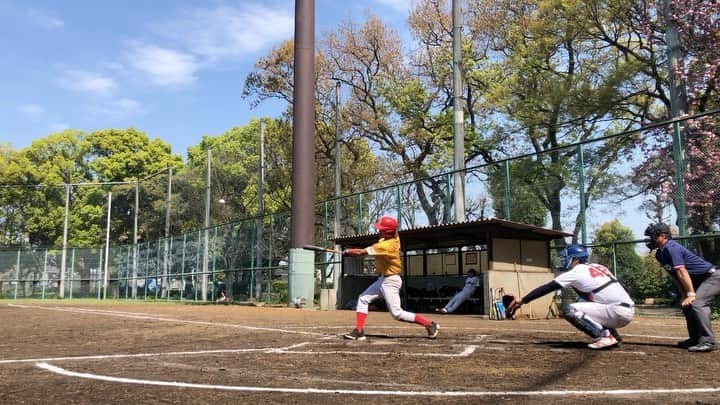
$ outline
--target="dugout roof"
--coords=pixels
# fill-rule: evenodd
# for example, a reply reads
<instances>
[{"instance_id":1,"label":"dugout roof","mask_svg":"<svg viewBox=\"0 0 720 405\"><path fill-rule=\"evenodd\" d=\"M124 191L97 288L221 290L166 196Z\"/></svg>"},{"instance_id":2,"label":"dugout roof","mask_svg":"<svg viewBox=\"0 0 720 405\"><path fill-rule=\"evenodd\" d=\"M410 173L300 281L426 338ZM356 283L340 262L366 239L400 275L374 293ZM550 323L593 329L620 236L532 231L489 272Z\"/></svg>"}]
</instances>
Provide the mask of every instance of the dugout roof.
<instances>
[{"instance_id":1,"label":"dugout roof","mask_svg":"<svg viewBox=\"0 0 720 405\"><path fill-rule=\"evenodd\" d=\"M569 233L498 219L484 219L472 221L430 226L402 230L399 232L403 251L434 249L488 244L491 238L498 238L522 240L533 240L548 241L574 235ZM367 246L378 241L379 233L370 233L351 236L344 236L334 239L335 243L344 247L351 246Z\"/></svg>"}]
</instances>

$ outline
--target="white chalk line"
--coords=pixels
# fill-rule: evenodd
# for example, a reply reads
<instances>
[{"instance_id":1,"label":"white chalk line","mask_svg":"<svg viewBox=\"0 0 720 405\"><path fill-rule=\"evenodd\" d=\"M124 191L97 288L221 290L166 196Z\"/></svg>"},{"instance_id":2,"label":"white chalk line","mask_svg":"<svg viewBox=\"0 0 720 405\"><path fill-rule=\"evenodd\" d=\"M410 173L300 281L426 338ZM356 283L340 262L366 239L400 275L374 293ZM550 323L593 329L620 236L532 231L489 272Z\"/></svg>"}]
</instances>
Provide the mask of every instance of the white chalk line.
<instances>
[{"instance_id":1,"label":"white chalk line","mask_svg":"<svg viewBox=\"0 0 720 405\"><path fill-rule=\"evenodd\" d=\"M332 339L338 336L312 332L304 332L300 330L295 330L248 326L232 324L203 321L195 321L172 318L159 317L151 314L117 311L102 310L70 307L52 307L36 306L16 304L6 304L9 306L23 308L53 310L68 312L72 312L98 314L149 320L216 326L230 327L242 329L279 332L285 333L309 335L321 337L327 339ZM455 329L467 331L503 331L519 333L544 333L557 335L560 334L578 334L579 332L573 331L530 329L519 328L516 330L491 328L489 327L443 327L443 330L450 330ZM684 337L636 334L623 333L623 336L657 339L680 340L687 338ZM329 326L298 327L298 329L347 329L347 326ZM374 329L417 329L407 326L375 326Z\"/></svg>"},{"instance_id":2,"label":"white chalk line","mask_svg":"<svg viewBox=\"0 0 720 405\"><path fill-rule=\"evenodd\" d=\"M258 348L236 349L221 349L197 351L188 351L166 352L123 354L95 355L54 357L46 358L28 359L0 360L0 364L29 363L52 361L69 361L98 360L128 358L160 357L165 356L186 356L216 354L239 353L265 353L269 354L280 353L312 343L310 342L303 342L281 348Z\"/></svg>"},{"instance_id":3,"label":"white chalk line","mask_svg":"<svg viewBox=\"0 0 720 405\"><path fill-rule=\"evenodd\" d=\"M162 381L109 376L71 371L40 361L36 366L47 371L65 376L110 382L144 385L231 391L262 392L308 394L336 394L359 395L388 396L436 396L449 397L482 396L556 396L617 395L686 394L713 393L720 392L720 388L693 388L671 389L633 389L611 390L548 390L526 391L414 391L329 389L307 388L261 387L188 383L172 381Z\"/></svg>"},{"instance_id":4,"label":"white chalk line","mask_svg":"<svg viewBox=\"0 0 720 405\"><path fill-rule=\"evenodd\" d=\"M580 332L572 330L555 330L529 329L520 327L517 329L502 329L486 327L462 327L446 326L442 325L442 330L480 331L491 331L495 332L502 331L512 333L538 333L558 335L583 335ZM688 338L686 337L653 335L622 333L622 336L645 338L676 340L682 340ZM298 329L347 329L347 326L334 326L329 325L325 326L299 326ZM387 326L377 325L379 326L374 326L370 329L395 329L399 330L406 329L413 329L412 327L397 325L399 326Z\"/></svg>"},{"instance_id":5,"label":"white chalk line","mask_svg":"<svg viewBox=\"0 0 720 405\"><path fill-rule=\"evenodd\" d=\"M138 358L172 356L192 356L214 354L243 353L282 354L311 355L331 355L335 354L352 355L373 355L378 356L395 355L411 357L438 357L440 358L467 357L474 353L478 346L472 345L465 345L463 350L458 353L435 353L431 352L425 353L403 352L359 351L337 350L330 351L324 350L314 350L300 351L295 349L312 344L314 342L302 342L287 347L269 348L225 349L208 350L198 351L190 351L120 354L76 356L53 357L29 359L0 360L0 365L6 364L46 362L51 361L71 361L94 360L116 359L123 358Z\"/></svg>"},{"instance_id":6,"label":"white chalk line","mask_svg":"<svg viewBox=\"0 0 720 405\"><path fill-rule=\"evenodd\" d=\"M157 316L113 311L89 309L69 307L55 307L29 306L14 304L7 304L11 306L23 308L50 310L75 313L84 313L113 316L125 318L148 320L169 322L200 325L228 327L247 330L275 332L323 337L327 336L326 334L314 332L309 332L285 329L262 327L257 327L242 325L204 321L197 321L187 320Z\"/></svg>"}]
</instances>

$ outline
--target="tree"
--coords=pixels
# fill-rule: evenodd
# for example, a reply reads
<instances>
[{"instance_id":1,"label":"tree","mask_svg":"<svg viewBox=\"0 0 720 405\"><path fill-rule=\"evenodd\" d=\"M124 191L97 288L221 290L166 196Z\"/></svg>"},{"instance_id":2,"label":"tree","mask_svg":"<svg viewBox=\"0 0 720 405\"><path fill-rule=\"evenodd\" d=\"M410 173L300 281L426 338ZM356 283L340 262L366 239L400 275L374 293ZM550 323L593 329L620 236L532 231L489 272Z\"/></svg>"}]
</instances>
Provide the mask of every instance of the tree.
<instances>
[{"instance_id":1,"label":"tree","mask_svg":"<svg viewBox=\"0 0 720 405\"><path fill-rule=\"evenodd\" d=\"M87 159L92 180L100 182L134 182L172 167L176 170L183 166L179 155L173 155L168 144L159 139L151 139L143 132L130 127L126 129L106 129L94 131L88 135L84 141L87 149ZM144 184L143 195L140 208L141 227L146 238L164 236L167 183L167 176L164 182L158 177ZM133 234L134 188L134 183L113 188L113 208L111 234L113 240L133 241L128 236ZM170 234L180 230L174 221L171 225ZM103 187L108 192L111 187Z\"/></svg>"},{"instance_id":2,"label":"tree","mask_svg":"<svg viewBox=\"0 0 720 405\"><path fill-rule=\"evenodd\" d=\"M546 226L547 218L547 211L544 205L536 197L531 185L537 183L540 179L534 178L539 172L532 167L534 163L532 160L521 159L508 162L509 166L510 186L510 220L517 222L534 225L540 227ZM491 165L489 176L490 184L489 188L493 197L493 209L497 218L505 218L505 178L506 174L503 165Z\"/></svg>"},{"instance_id":3,"label":"tree","mask_svg":"<svg viewBox=\"0 0 720 405\"><path fill-rule=\"evenodd\" d=\"M62 246L63 225L66 190L62 185L90 181L90 172L87 162L87 151L84 141L85 133L78 131L66 130L35 141L20 152L19 169L25 186L13 203L20 207L23 219L20 232L31 246ZM97 218L91 213L88 218L92 224ZM80 222L74 214L71 223L76 224ZM81 245L89 241L81 239L77 241Z\"/></svg>"},{"instance_id":4,"label":"tree","mask_svg":"<svg viewBox=\"0 0 720 405\"><path fill-rule=\"evenodd\" d=\"M26 190L22 185L27 184L26 173L26 169L29 163L21 154L16 151L8 144L0 143L0 210L4 213L0 218L0 246L18 246L22 245L24 238L23 204L18 204Z\"/></svg>"},{"instance_id":5,"label":"tree","mask_svg":"<svg viewBox=\"0 0 720 405\"><path fill-rule=\"evenodd\" d=\"M606 265L613 270L616 276L634 299L641 299L654 294L658 291L656 275L644 272L642 260L635 252L635 245L631 243L623 243L623 241L631 241L635 239L631 229L622 225L618 220L612 220L601 225L594 235L593 245L598 245L591 251L598 262Z\"/></svg>"},{"instance_id":6,"label":"tree","mask_svg":"<svg viewBox=\"0 0 720 405\"><path fill-rule=\"evenodd\" d=\"M487 38L484 42L491 45L490 57L495 61L493 69L505 74L488 88L485 105L501 118L499 125L508 133L514 134L500 150L534 154L532 166L541 182L527 183L528 187L542 203L550 214L553 229L562 229L563 191L570 186L577 188L574 171L578 152L576 148L560 149L565 145L631 127L635 121L627 118L637 96L631 86L639 68L636 64L622 58L619 52L598 39L592 17L601 18L600 25L608 20L604 15L592 14L595 10L584 2L529 1L500 3L480 0L472 2L476 21L491 23L485 26L477 22L478 34ZM585 178L585 206L602 198L602 191L618 180L611 169L618 158L631 149L635 140L629 137L599 144L583 145ZM578 215L574 225L576 235L582 221Z\"/></svg>"},{"instance_id":7,"label":"tree","mask_svg":"<svg viewBox=\"0 0 720 405\"><path fill-rule=\"evenodd\" d=\"M663 52L654 53L658 73L652 76L656 88L664 90L658 100L662 102L661 117L665 119L672 116L673 104L677 114L695 114L709 111L720 106L720 97L718 83L720 76L720 21L718 3L699 0L682 1L666 0L651 4L650 12L643 14L642 26L647 27L649 44L667 52L672 58L668 61ZM717 192L720 181L720 141L717 130L719 120L716 114L681 124L685 154L683 177L689 232L694 233L710 232L720 227L720 206ZM647 159L636 169L640 173L649 173L650 180L637 175L634 183L639 189L652 196L668 193L677 211L679 203L677 199L674 162L666 157L672 155L672 146L669 134L673 129L662 129L654 132L655 137L648 137L645 147ZM666 89L679 89L672 99ZM669 185L670 193L665 190ZM673 44L667 42L672 38ZM708 245L705 249L712 250Z\"/></svg>"}]
</instances>

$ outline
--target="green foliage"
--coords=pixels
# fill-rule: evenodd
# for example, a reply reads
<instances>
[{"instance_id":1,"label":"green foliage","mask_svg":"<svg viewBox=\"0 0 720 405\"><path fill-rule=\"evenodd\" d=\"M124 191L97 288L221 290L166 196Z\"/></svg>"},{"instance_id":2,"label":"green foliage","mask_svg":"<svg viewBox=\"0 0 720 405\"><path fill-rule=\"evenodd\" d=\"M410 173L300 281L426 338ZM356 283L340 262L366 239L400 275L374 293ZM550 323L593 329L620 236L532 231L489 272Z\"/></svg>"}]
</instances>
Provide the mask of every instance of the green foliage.
<instances>
[{"instance_id":1,"label":"green foliage","mask_svg":"<svg viewBox=\"0 0 720 405\"><path fill-rule=\"evenodd\" d=\"M288 293L289 289L287 280L276 279L271 282L271 294L270 303L279 303L283 304L288 302Z\"/></svg>"},{"instance_id":2,"label":"green foliage","mask_svg":"<svg viewBox=\"0 0 720 405\"><path fill-rule=\"evenodd\" d=\"M602 245L593 248L593 255L598 261L612 269L615 262L616 266L615 273L620 281L628 291L634 300L641 301L646 298L657 298L668 297L667 281L663 274L663 270L656 262L653 256L639 257L635 251L635 244L625 243L611 243L613 242L634 240L634 236L631 229L622 225L617 219L602 224L596 232L593 244Z\"/></svg>"},{"instance_id":3,"label":"green foliage","mask_svg":"<svg viewBox=\"0 0 720 405\"><path fill-rule=\"evenodd\" d=\"M540 200L536 196L532 187L538 183L531 177L538 172L531 169L534 164L532 160L523 160L509 161L510 189L510 220L542 227L546 226L547 211ZM505 218L505 170L504 165L491 166L489 174L490 186L490 191L493 197L493 207L496 218Z\"/></svg>"}]
</instances>

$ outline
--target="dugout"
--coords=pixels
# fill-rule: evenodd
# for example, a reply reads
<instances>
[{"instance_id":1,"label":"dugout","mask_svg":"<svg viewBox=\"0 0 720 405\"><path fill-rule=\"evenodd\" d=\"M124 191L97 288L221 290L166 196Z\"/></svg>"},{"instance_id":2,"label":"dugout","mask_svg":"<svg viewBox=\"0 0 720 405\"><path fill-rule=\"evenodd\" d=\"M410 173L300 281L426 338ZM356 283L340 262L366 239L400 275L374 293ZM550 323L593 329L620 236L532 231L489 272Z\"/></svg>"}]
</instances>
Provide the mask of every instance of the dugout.
<instances>
[{"instance_id":1,"label":"dugout","mask_svg":"<svg viewBox=\"0 0 720 405\"><path fill-rule=\"evenodd\" d=\"M470 268L476 269L481 277L481 284L472 298L465 302L456 312L489 315L494 296L498 296L499 291L520 296L553 278L550 250L550 242L573 234L499 219L484 219L465 222L415 228L400 231L402 261L403 289L401 294L404 308L416 312L430 312L445 305L464 284L463 274ZM375 280L374 258L370 257L343 257L337 297L339 309L354 309L358 295ZM373 233L336 238L335 243L343 248L368 246L378 240L379 234ZM520 314L532 317L545 317L553 297L548 295L522 307Z\"/></svg>"}]
</instances>

